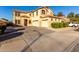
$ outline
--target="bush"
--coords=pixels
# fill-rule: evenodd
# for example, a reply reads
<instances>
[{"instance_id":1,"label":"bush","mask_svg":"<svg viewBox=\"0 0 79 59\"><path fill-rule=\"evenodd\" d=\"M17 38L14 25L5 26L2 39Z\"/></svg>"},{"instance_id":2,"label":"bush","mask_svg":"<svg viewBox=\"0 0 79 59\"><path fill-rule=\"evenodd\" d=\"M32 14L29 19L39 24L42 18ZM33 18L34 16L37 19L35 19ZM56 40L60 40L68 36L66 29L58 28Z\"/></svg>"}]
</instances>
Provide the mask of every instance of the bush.
<instances>
[{"instance_id":1,"label":"bush","mask_svg":"<svg viewBox=\"0 0 79 59\"><path fill-rule=\"evenodd\" d=\"M51 26L54 28L61 28L68 27L68 23L63 23L65 22L57 23L59 22L55 23L51 23Z\"/></svg>"},{"instance_id":2,"label":"bush","mask_svg":"<svg viewBox=\"0 0 79 59\"><path fill-rule=\"evenodd\" d=\"M63 23L59 23L58 27L59 26L58 28L63 28Z\"/></svg>"},{"instance_id":3,"label":"bush","mask_svg":"<svg viewBox=\"0 0 79 59\"><path fill-rule=\"evenodd\" d=\"M12 22L8 22L7 26L13 26L14 24Z\"/></svg>"},{"instance_id":4,"label":"bush","mask_svg":"<svg viewBox=\"0 0 79 59\"><path fill-rule=\"evenodd\" d=\"M3 34L6 29L6 26L0 26L0 34Z\"/></svg>"}]
</instances>

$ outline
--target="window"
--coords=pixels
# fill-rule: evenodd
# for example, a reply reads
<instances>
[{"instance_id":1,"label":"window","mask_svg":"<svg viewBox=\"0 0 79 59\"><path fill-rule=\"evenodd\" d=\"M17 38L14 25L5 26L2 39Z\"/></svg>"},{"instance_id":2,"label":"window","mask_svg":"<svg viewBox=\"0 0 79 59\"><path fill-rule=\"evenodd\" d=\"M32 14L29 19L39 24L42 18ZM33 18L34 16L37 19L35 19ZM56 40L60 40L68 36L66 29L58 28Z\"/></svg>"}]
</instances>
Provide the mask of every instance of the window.
<instances>
[{"instance_id":1,"label":"window","mask_svg":"<svg viewBox=\"0 0 79 59\"><path fill-rule=\"evenodd\" d=\"M38 16L38 11L36 11L36 15Z\"/></svg>"},{"instance_id":2,"label":"window","mask_svg":"<svg viewBox=\"0 0 79 59\"><path fill-rule=\"evenodd\" d=\"M42 21L47 21L49 19L46 19Z\"/></svg>"},{"instance_id":3,"label":"window","mask_svg":"<svg viewBox=\"0 0 79 59\"><path fill-rule=\"evenodd\" d=\"M30 14L29 14L30 16L32 15Z\"/></svg>"},{"instance_id":4,"label":"window","mask_svg":"<svg viewBox=\"0 0 79 59\"><path fill-rule=\"evenodd\" d=\"M33 22L39 21L37 20L33 20Z\"/></svg>"},{"instance_id":5,"label":"window","mask_svg":"<svg viewBox=\"0 0 79 59\"><path fill-rule=\"evenodd\" d=\"M20 24L20 20L18 20L18 24Z\"/></svg>"},{"instance_id":6,"label":"window","mask_svg":"<svg viewBox=\"0 0 79 59\"><path fill-rule=\"evenodd\" d=\"M51 18L51 22L53 19L54 18Z\"/></svg>"},{"instance_id":7,"label":"window","mask_svg":"<svg viewBox=\"0 0 79 59\"><path fill-rule=\"evenodd\" d=\"M43 9L41 14L45 14L45 9L44 11Z\"/></svg>"},{"instance_id":8,"label":"window","mask_svg":"<svg viewBox=\"0 0 79 59\"><path fill-rule=\"evenodd\" d=\"M34 11L33 13L33 18L34 16Z\"/></svg>"},{"instance_id":9,"label":"window","mask_svg":"<svg viewBox=\"0 0 79 59\"><path fill-rule=\"evenodd\" d=\"M15 24L20 24L20 20L15 20Z\"/></svg>"},{"instance_id":10,"label":"window","mask_svg":"<svg viewBox=\"0 0 79 59\"><path fill-rule=\"evenodd\" d=\"M29 24L31 24L31 20L29 20Z\"/></svg>"},{"instance_id":11,"label":"window","mask_svg":"<svg viewBox=\"0 0 79 59\"><path fill-rule=\"evenodd\" d=\"M57 21L57 19L54 20Z\"/></svg>"},{"instance_id":12,"label":"window","mask_svg":"<svg viewBox=\"0 0 79 59\"><path fill-rule=\"evenodd\" d=\"M17 24L17 20L15 20L15 24Z\"/></svg>"},{"instance_id":13,"label":"window","mask_svg":"<svg viewBox=\"0 0 79 59\"><path fill-rule=\"evenodd\" d=\"M20 14L21 13L17 12L16 11L15 16L20 16Z\"/></svg>"}]
</instances>

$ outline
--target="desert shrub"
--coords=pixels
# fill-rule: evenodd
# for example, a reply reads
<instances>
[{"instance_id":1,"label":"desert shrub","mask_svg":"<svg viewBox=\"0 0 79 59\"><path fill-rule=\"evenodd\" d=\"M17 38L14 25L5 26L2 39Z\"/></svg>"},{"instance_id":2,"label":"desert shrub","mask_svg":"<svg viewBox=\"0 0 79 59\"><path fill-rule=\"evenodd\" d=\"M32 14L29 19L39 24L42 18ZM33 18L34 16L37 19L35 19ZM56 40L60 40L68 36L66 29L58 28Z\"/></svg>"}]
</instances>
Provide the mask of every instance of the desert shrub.
<instances>
[{"instance_id":1,"label":"desert shrub","mask_svg":"<svg viewBox=\"0 0 79 59\"><path fill-rule=\"evenodd\" d=\"M65 22L64 27L68 27L68 23L66 23Z\"/></svg>"},{"instance_id":2,"label":"desert shrub","mask_svg":"<svg viewBox=\"0 0 79 59\"><path fill-rule=\"evenodd\" d=\"M54 28L61 28L68 27L68 23L62 22L61 23L57 22L55 23L51 23L51 27Z\"/></svg>"}]
</instances>

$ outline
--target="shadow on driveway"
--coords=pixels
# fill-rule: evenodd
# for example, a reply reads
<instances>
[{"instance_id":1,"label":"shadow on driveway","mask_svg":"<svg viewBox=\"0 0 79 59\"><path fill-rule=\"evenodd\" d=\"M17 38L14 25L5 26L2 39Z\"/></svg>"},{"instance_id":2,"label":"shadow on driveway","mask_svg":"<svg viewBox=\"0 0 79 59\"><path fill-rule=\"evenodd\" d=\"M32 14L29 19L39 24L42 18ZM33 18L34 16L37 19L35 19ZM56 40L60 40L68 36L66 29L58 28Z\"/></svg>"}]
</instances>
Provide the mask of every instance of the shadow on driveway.
<instances>
[{"instance_id":1,"label":"shadow on driveway","mask_svg":"<svg viewBox=\"0 0 79 59\"><path fill-rule=\"evenodd\" d=\"M12 29L14 28L10 29L6 29L6 30L3 35L6 34L19 31L24 30L26 29L24 28L20 28Z\"/></svg>"},{"instance_id":2,"label":"shadow on driveway","mask_svg":"<svg viewBox=\"0 0 79 59\"><path fill-rule=\"evenodd\" d=\"M2 36L0 36L0 42L7 40L14 38L15 38L22 35L24 32L16 32Z\"/></svg>"}]
</instances>

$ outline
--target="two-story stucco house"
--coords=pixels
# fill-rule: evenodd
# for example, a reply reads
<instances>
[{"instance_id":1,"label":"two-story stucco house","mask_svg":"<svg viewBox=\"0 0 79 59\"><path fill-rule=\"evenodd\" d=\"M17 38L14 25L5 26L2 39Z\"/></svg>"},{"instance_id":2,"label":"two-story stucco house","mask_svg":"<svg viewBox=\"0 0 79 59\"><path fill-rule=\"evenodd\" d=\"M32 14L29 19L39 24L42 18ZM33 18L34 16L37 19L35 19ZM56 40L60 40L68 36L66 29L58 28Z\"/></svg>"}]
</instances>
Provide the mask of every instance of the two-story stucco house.
<instances>
[{"instance_id":1,"label":"two-story stucco house","mask_svg":"<svg viewBox=\"0 0 79 59\"><path fill-rule=\"evenodd\" d=\"M22 11L18 10L14 10L13 13L13 23L17 25L26 26L31 26L44 27L51 27L51 23L54 22L59 22L66 21L66 19L68 23L69 19L61 17L54 16L54 12L48 7L43 7L41 8L40 8L36 10L34 10L30 12Z\"/></svg>"}]
</instances>

